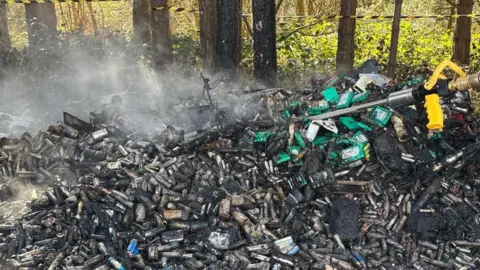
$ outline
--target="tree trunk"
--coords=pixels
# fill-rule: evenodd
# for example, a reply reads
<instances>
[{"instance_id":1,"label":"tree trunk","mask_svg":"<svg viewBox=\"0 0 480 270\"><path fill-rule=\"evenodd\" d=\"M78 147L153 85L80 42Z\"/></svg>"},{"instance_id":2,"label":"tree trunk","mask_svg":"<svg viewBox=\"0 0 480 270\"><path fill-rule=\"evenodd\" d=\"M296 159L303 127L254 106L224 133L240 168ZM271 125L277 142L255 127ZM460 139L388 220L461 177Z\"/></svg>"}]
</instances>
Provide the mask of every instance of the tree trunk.
<instances>
[{"instance_id":1,"label":"tree trunk","mask_svg":"<svg viewBox=\"0 0 480 270\"><path fill-rule=\"evenodd\" d=\"M463 16L457 19L454 37L454 48L453 57L458 63L467 65L469 62L470 51L471 37L471 30L472 18ZM473 11L474 0L460 0L458 4L457 9L458 14L471 14Z\"/></svg>"},{"instance_id":2,"label":"tree trunk","mask_svg":"<svg viewBox=\"0 0 480 270\"><path fill-rule=\"evenodd\" d=\"M312 16L310 15L314 15L315 12L314 1L315 0L307 0L308 2L307 6L308 14L308 15Z\"/></svg>"},{"instance_id":3,"label":"tree trunk","mask_svg":"<svg viewBox=\"0 0 480 270\"><path fill-rule=\"evenodd\" d=\"M217 21L216 14L216 0L199 0L200 22L200 37L201 47L203 58L203 70L208 73L211 73L215 71L216 53L216 25Z\"/></svg>"},{"instance_id":4,"label":"tree trunk","mask_svg":"<svg viewBox=\"0 0 480 270\"><path fill-rule=\"evenodd\" d=\"M268 87L275 87L276 83L277 69L276 40L275 0L252 0L253 12L253 22L254 44L253 48L254 50L254 77L261 83Z\"/></svg>"},{"instance_id":5,"label":"tree trunk","mask_svg":"<svg viewBox=\"0 0 480 270\"><path fill-rule=\"evenodd\" d=\"M168 0L151 0L151 6L154 8L165 7L165 9L158 10L154 10L152 13L151 21L152 39L154 55L154 61L156 68L160 69L165 66L172 63L173 60L172 45L170 27L170 20L168 8Z\"/></svg>"},{"instance_id":6,"label":"tree trunk","mask_svg":"<svg viewBox=\"0 0 480 270\"><path fill-rule=\"evenodd\" d=\"M336 60L336 72L341 73L350 71L353 69L354 59L354 50L355 22L355 18L344 18L340 19L338 31L338 42ZM340 16L352 16L356 14L357 0L341 0L341 7Z\"/></svg>"},{"instance_id":7,"label":"tree trunk","mask_svg":"<svg viewBox=\"0 0 480 270\"><path fill-rule=\"evenodd\" d=\"M150 16L150 4L148 0L133 0L133 9L132 13L133 19L133 29L135 40L138 44L150 44L151 39Z\"/></svg>"},{"instance_id":8,"label":"tree trunk","mask_svg":"<svg viewBox=\"0 0 480 270\"><path fill-rule=\"evenodd\" d=\"M47 44L52 45L56 43L57 21L55 10L55 7L53 3L30 3L25 5L25 12L28 36L29 46L34 48L37 47L47 45Z\"/></svg>"},{"instance_id":9,"label":"tree trunk","mask_svg":"<svg viewBox=\"0 0 480 270\"><path fill-rule=\"evenodd\" d=\"M11 43L9 33L7 16L6 3L0 3L0 41L1 51L10 49L11 45Z\"/></svg>"},{"instance_id":10,"label":"tree trunk","mask_svg":"<svg viewBox=\"0 0 480 270\"><path fill-rule=\"evenodd\" d=\"M450 34L451 29L452 31L454 19L453 16L455 13L456 9L456 5L450 8L450 16L448 20L447 26L447 30Z\"/></svg>"},{"instance_id":11,"label":"tree trunk","mask_svg":"<svg viewBox=\"0 0 480 270\"><path fill-rule=\"evenodd\" d=\"M216 60L216 71L220 72L224 72L227 77L225 79L232 81L236 80L236 75L237 73L241 55L241 26L242 0L217 0L217 25L216 48L217 53Z\"/></svg>"},{"instance_id":12,"label":"tree trunk","mask_svg":"<svg viewBox=\"0 0 480 270\"><path fill-rule=\"evenodd\" d=\"M302 0L296 0L296 10L297 16L305 16L305 8L304 1Z\"/></svg>"},{"instance_id":13,"label":"tree trunk","mask_svg":"<svg viewBox=\"0 0 480 270\"><path fill-rule=\"evenodd\" d=\"M91 2L87 2L87 5L89 12L92 25L92 34L93 32L94 36L97 36L98 32L98 26L97 21L95 17L95 13L94 13L92 4Z\"/></svg>"},{"instance_id":14,"label":"tree trunk","mask_svg":"<svg viewBox=\"0 0 480 270\"><path fill-rule=\"evenodd\" d=\"M400 24L402 8L402 0L395 0L394 20L392 26L391 38L389 58L387 74L388 77L393 78L394 78L395 74L395 69L397 62L397 53L398 41L400 29Z\"/></svg>"},{"instance_id":15,"label":"tree trunk","mask_svg":"<svg viewBox=\"0 0 480 270\"><path fill-rule=\"evenodd\" d=\"M277 14L280 9L284 1L285 0L278 0L277 4L276 5L276 6L275 10L276 8L276 12Z\"/></svg>"}]
</instances>

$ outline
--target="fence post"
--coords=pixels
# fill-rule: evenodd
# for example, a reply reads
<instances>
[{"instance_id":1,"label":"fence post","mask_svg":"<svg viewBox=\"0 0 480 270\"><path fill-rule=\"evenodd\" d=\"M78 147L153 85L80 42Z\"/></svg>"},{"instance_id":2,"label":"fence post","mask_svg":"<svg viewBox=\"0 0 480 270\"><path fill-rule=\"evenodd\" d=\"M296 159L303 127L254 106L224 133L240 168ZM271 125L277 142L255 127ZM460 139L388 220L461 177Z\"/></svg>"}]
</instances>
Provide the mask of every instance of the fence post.
<instances>
[{"instance_id":1,"label":"fence post","mask_svg":"<svg viewBox=\"0 0 480 270\"><path fill-rule=\"evenodd\" d=\"M35 48L41 46L48 44L55 44L54 40L56 39L57 29L57 20L54 3L29 3L25 5L25 13L28 36L29 47Z\"/></svg>"},{"instance_id":2,"label":"fence post","mask_svg":"<svg viewBox=\"0 0 480 270\"><path fill-rule=\"evenodd\" d=\"M216 47L216 70L224 72L227 76L229 80L236 80L236 75L237 73L241 55L241 34L242 0L217 0L217 24Z\"/></svg>"},{"instance_id":3,"label":"fence post","mask_svg":"<svg viewBox=\"0 0 480 270\"><path fill-rule=\"evenodd\" d=\"M6 3L0 3L0 46L1 51L10 49L11 45L11 43L9 33L7 16Z\"/></svg>"},{"instance_id":4,"label":"fence post","mask_svg":"<svg viewBox=\"0 0 480 270\"><path fill-rule=\"evenodd\" d=\"M471 29L472 19L469 17L463 17L465 16L457 18L455 31L454 36L454 47L453 58L461 64L469 64L470 49L471 37ZM471 14L473 11L474 0L459 0L457 8L457 14Z\"/></svg>"},{"instance_id":5,"label":"fence post","mask_svg":"<svg viewBox=\"0 0 480 270\"><path fill-rule=\"evenodd\" d=\"M398 43L400 28L401 15L402 7L402 0L395 0L394 17L392 26L391 39L390 48L389 59L388 63L387 76L391 78L394 78L395 74L395 68L397 64L397 53Z\"/></svg>"},{"instance_id":6,"label":"fence post","mask_svg":"<svg viewBox=\"0 0 480 270\"><path fill-rule=\"evenodd\" d=\"M150 2L152 9L151 24L153 50L154 62L156 68L160 68L171 63L173 61L172 46L170 27L170 20L168 6L168 0L151 0ZM157 9L162 8L164 9Z\"/></svg>"},{"instance_id":7,"label":"fence post","mask_svg":"<svg viewBox=\"0 0 480 270\"><path fill-rule=\"evenodd\" d=\"M337 74L350 71L353 69L354 61L354 49L355 27L355 18L349 18L347 17L353 16L356 14L357 0L341 0L341 8L340 15L346 17L341 19L340 20L338 30L338 41L336 59L336 70Z\"/></svg>"},{"instance_id":8,"label":"fence post","mask_svg":"<svg viewBox=\"0 0 480 270\"><path fill-rule=\"evenodd\" d=\"M254 77L260 82L268 87L272 87L276 86L277 72L276 37L275 2L274 0L252 0L253 10L253 27L254 47L253 45L254 53Z\"/></svg>"},{"instance_id":9,"label":"fence post","mask_svg":"<svg viewBox=\"0 0 480 270\"><path fill-rule=\"evenodd\" d=\"M203 58L203 68L205 72L210 73L214 72L215 68L216 56L216 25L217 21L216 10L216 0L199 0L200 22L200 37L201 47Z\"/></svg>"}]
</instances>

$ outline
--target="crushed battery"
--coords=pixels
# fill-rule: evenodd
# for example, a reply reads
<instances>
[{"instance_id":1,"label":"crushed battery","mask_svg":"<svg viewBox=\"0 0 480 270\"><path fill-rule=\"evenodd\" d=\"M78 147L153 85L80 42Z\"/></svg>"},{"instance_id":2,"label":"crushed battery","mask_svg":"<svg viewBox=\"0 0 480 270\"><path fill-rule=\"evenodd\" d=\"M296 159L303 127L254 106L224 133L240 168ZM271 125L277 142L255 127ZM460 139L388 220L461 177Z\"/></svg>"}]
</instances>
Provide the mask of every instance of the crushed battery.
<instances>
[{"instance_id":1,"label":"crushed battery","mask_svg":"<svg viewBox=\"0 0 480 270\"><path fill-rule=\"evenodd\" d=\"M348 148L341 151L340 154L342 161L342 162L347 163L359 160L365 157L363 150L364 149L360 146L356 145Z\"/></svg>"}]
</instances>

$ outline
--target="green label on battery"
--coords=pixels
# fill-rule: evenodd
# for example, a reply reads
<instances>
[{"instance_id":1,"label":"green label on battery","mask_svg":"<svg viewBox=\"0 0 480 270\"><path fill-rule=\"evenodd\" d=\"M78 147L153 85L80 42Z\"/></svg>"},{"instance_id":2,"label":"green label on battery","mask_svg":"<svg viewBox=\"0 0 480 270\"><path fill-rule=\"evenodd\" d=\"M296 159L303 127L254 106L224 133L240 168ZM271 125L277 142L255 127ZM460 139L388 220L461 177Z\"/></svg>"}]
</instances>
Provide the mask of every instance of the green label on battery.
<instances>
[{"instance_id":1,"label":"green label on battery","mask_svg":"<svg viewBox=\"0 0 480 270\"><path fill-rule=\"evenodd\" d=\"M336 106L337 109L341 109L349 107L351 104L352 99L354 95L352 91L347 91L340 96L339 101Z\"/></svg>"},{"instance_id":2,"label":"green label on battery","mask_svg":"<svg viewBox=\"0 0 480 270\"><path fill-rule=\"evenodd\" d=\"M335 88L333 86L322 91L322 94L325 99L326 100L330 103L335 104L339 101L339 96Z\"/></svg>"},{"instance_id":3,"label":"green label on battery","mask_svg":"<svg viewBox=\"0 0 480 270\"><path fill-rule=\"evenodd\" d=\"M354 95L352 99L352 103L361 102L366 100L370 94L370 91L364 91L366 92L362 92Z\"/></svg>"},{"instance_id":4,"label":"green label on battery","mask_svg":"<svg viewBox=\"0 0 480 270\"><path fill-rule=\"evenodd\" d=\"M320 114L329 109L329 105L327 101L325 100L321 100L312 104L311 106L307 111L310 116L312 116Z\"/></svg>"},{"instance_id":5,"label":"green label on battery","mask_svg":"<svg viewBox=\"0 0 480 270\"><path fill-rule=\"evenodd\" d=\"M341 156L341 160L345 163L347 163L359 160L363 158L364 158L364 154L363 150L361 146L355 145L357 146L350 147L341 151L340 156Z\"/></svg>"},{"instance_id":6,"label":"green label on battery","mask_svg":"<svg viewBox=\"0 0 480 270\"><path fill-rule=\"evenodd\" d=\"M351 139L352 143L363 146L364 145L368 143L368 138L363 132L359 131L357 131Z\"/></svg>"},{"instance_id":7,"label":"green label on battery","mask_svg":"<svg viewBox=\"0 0 480 270\"><path fill-rule=\"evenodd\" d=\"M349 117L340 117L340 122L349 130L356 130L360 128L359 124L361 124L354 119L355 118Z\"/></svg>"},{"instance_id":8,"label":"green label on battery","mask_svg":"<svg viewBox=\"0 0 480 270\"><path fill-rule=\"evenodd\" d=\"M370 118L376 123L380 126L383 127L389 122L392 115L392 112L384 107L378 106L377 105L370 115Z\"/></svg>"},{"instance_id":9,"label":"green label on battery","mask_svg":"<svg viewBox=\"0 0 480 270\"><path fill-rule=\"evenodd\" d=\"M342 139L335 141L335 144L351 144L351 140L347 139Z\"/></svg>"}]
</instances>

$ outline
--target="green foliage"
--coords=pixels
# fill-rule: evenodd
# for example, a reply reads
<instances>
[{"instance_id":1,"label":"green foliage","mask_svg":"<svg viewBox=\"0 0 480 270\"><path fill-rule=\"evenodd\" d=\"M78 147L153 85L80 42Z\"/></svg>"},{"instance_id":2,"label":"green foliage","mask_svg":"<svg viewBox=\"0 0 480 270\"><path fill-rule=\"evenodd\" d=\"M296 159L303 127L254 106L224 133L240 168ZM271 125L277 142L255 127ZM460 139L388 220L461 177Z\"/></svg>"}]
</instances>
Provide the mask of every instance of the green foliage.
<instances>
[{"instance_id":1,"label":"green foliage","mask_svg":"<svg viewBox=\"0 0 480 270\"><path fill-rule=\"evenodd\" d=\"M299 31L295 32L298 27L299 21L286 26L279 34L279 41L277 45L277 54L279 69L279 79L294 82L306 71L314 70L321 71L331 71L335 64L335 59L337 43L336 31L331 30L336 29L336 25L325 21L314 25L310 28L303 31ZM301 24L311 24L311 21L305 21ZM291 36L284 38L287 35Z\"/></svg>"},{"instance_id":2,"label":"green foliage","mask_svg":"<svg viewBox=\"0 0 480 270\"><path fill-rule=\"evenodd\" d=\"M174 61L181 69L187 73L192 72L195 68L199 68L201 64L201 58L199 42L190 36L174 35L172 37L172 41L173 57Z\"/></svg>"},{"instance_id":3,"label":"green foliage","mask_svg":"<svg viewBox=\"0 0 480 270\"><path fill-rule=\"evenodd\" d=\"M303 79L303 74L309 77L312 72L329 72L334 71L337 45L336 23L328 22L322 22L310 28L297 32L282 40L282 36L291 32L298 27L292 22L290 26L286 26L279 35L280 39L277 45L277 51L280 78L289 81L299 81ZM423 21L411 21L403 20L401 25L398 48L397 64L399 68L399 73L424 72L434 67L445 59L451 59L452 49L453 33L446 32L444 27L435 27L434 23L427 24ZM388 63L390 41L391 37L391 21L365 21L357 20L355 40L355 64L358 65L370 58L374 58L384 65ZM472 29L471 69L475 70L480 68L480 33ZM425 27L429 25L433 27Z\"/></svg>"}]
</instances>

